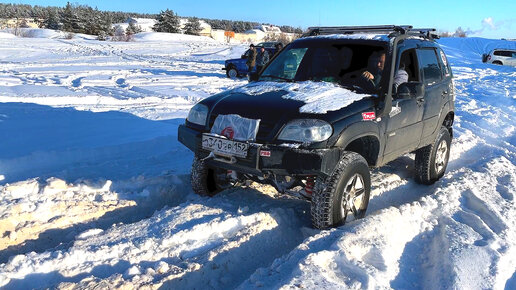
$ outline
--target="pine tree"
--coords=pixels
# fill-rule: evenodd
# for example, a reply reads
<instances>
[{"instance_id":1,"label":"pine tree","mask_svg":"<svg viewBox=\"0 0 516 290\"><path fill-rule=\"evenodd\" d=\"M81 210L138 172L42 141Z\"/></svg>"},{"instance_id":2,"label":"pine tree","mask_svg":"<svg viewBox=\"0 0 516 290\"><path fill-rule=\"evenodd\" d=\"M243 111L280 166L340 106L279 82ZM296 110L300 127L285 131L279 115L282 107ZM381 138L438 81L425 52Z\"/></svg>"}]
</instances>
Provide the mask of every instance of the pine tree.
<instances>
[{"instance_id":1,"label":"pine tree","mask_svg":"<svg viewBox=\"0 0 516 290\"><path fill-rule=\"evenodd\" d=\"M61 21L63 24L63 29L64 31L75 32L81 32L82 28L82 26L79 17L78 17L76 12L76 8L72 6L68 1L67 4L61 16Z\"/></svg>"},{"instance_id":2,"label":"pine tree","mask_svg":"<svg viewBox=\"0 0 516 290\"><path fill-rule=\"evenodd\" d=\"M90 35L98 35L98 27L99 19L96 14L91 7L81 7L83 8L78 11L78 15L80 16L80 20L83 25L83 30L80 32Z\"/></svg>"},{"instance_id":3,"label":"pine tree","mask_svg":"<svg viewBox=\"0 0 516 290\"><path fill-rule=\"evenodd\" d=\"M202 31L201 23L200 22L198 18L195 17L191 19L185 24L184 31L185 34L194 35L199 35L200 31Z\"/></svg>"},{"instance_id":4,"label":"pine tree","mask_svg":"<svg viewBox=\"0 0 516 290\"><path fill-rule=\"evenodd\" d=\"M133 21L130 21L128 27L127 27L125 32L128 37L134 35L134 34L142 32L142 31L141 27L136 25Z\"/></svg>"},{"instance_id":5,"label":"pine tree","mask_svg":"<svg viewBox=\"0 0 516 290\"><path fill-rule=\"evenodd\" d=\"M179 21L179 17L171 10L167 9L167 10L161 12L157 19L157 23L153 26L154 31L159 32L178 33L179 31L180 22Z\"/></svg>"},{"instance_id":6,"label":"pine tree","mask_svg":"<svg viewBox=\"0 0 516 290\"><path fill-rule=\"evenodd\" d=\"M59 30L61 26L60 22L59 21L59 17L58 13L54 10L50 10L46 15L43 22L43 27L48 29Z\"/></svg>"},{"instance_id":7,"label":"pine tree","mask_svg":"<svg viewBox=\"0 0 516 290\"><path fill-rule=\"evenodd\" d=\"M101 40L106 40L108 35L113 35L114 32L112 26L112 16L108 13L103 13L99 11L99 21L97 26L98 32L98 39Z\"/></svg>"}]
</instances>

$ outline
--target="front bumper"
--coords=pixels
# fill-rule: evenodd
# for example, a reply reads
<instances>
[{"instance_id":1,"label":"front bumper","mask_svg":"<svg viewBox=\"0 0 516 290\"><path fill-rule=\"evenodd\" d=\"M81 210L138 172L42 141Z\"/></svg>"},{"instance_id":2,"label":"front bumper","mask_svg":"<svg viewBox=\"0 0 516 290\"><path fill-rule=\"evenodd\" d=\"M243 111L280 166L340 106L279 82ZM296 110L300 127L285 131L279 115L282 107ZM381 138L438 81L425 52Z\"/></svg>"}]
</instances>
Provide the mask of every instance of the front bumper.
<instances>
[{"instance_id":1,"label":"front bumper","mask_svg":"<svg viewBox=\"0 0 516 290\"><path fill-rule=\"evenodd\" d=\"M270 173L280 175L320 175L327 176L332 172L340 158L341 151L337 148L308 150L276 145L267 145L252 143L249 146L249 150L246 158L235 158L237 162L229 163L220 161L210 158L206 160L208 166L226 169L248 174L259 176L263 176ZM178 129L178 140L192 151L200 158L208 157L211 151L203 150L201 144L202 134L203 133L181 124ZM261 156L264 150L270 152L269 156Z\"/></svg>"}]
</instances>

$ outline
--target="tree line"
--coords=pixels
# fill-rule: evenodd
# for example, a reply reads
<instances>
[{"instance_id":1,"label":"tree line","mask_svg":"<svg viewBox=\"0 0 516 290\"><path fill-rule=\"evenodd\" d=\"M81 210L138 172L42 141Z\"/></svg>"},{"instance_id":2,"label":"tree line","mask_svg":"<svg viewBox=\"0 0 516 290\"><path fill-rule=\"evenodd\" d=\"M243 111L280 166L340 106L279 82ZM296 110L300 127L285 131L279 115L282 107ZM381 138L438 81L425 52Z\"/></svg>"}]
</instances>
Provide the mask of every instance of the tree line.
<instances>
[{"instance_id":1,"label":"tree line","mask_svg":"<svg viewBox=\"0 0 516 290\"><path fill-rule=\"evenodd\" d=\"M125 22L129 18L146 18L157 19L158 23L154 29L155 31L168 32L180 32L179 16L171 10L167 9L158 14L151 14L114 11L101 11L97 8L93 8L87 5L71 4L68 2L65 7L43 6L35 6L24 4L0 4L0 18L6 19L19 18L32 18L38 23L40 27L77 33L83 33L101 36L106 35L114 35L116 28L112 29L112 24ZM197 34L201 29L200 24L200 20L206 21L213 29L229 30L238 33L248 31L260 23L254 22L199 18L193 17L183 17L189 20L184 28L184 33L191 34ZM302 29L289 26L280 26L282 32L302 33ZM132 31L132 33L137 33L137 31Z\"/></svg>"}]
</instances>

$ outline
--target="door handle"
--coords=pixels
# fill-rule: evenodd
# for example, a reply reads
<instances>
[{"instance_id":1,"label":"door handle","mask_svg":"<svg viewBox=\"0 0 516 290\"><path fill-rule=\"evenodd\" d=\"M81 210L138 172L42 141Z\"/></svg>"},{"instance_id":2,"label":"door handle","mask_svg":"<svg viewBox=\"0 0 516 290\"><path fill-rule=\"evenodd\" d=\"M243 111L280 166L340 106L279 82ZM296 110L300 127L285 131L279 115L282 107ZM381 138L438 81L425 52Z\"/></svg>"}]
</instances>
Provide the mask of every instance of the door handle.
<instances>
[{"instance_id":1,"label":"door handle","mask_svg":"<svg viewBox=\"0 0 516 290\"><path fill-rule=\"evenodd\" d=\"M441 95L444 97L444 96L448 95L448 91L443 91Z\"/></svg>"},{"instance_id":2,"label":"door handle","mask_svg":"<svg viewBox=\"0 0 516 290\"><path fill-rule=\"evenodd\" d=\"M426 102L425 101L424 97L423 97L419 96L421 97L416 97L416 102L419 104Z\"/></svg>"}]
</instances>

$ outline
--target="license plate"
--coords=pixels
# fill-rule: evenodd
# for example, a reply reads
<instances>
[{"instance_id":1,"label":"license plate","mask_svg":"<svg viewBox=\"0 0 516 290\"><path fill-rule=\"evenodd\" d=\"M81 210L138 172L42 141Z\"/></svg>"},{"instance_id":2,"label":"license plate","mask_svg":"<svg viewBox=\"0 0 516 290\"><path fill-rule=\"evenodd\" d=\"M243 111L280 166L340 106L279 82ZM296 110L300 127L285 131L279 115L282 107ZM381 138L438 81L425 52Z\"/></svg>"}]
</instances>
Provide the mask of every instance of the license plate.
<instances>
[{"instance_id":1,"label":"license plate","mask_svg":"<svg viewBox=\"0 0 516 290\"><path fill-rule=\"evenodd\" d=\"M213 136L203 134L202 139L202 148L222 155L230 156L234 156L243 158L247 157L247 154L249 146L247 143L230 140Z\"/></svg>"}]
</instances>

